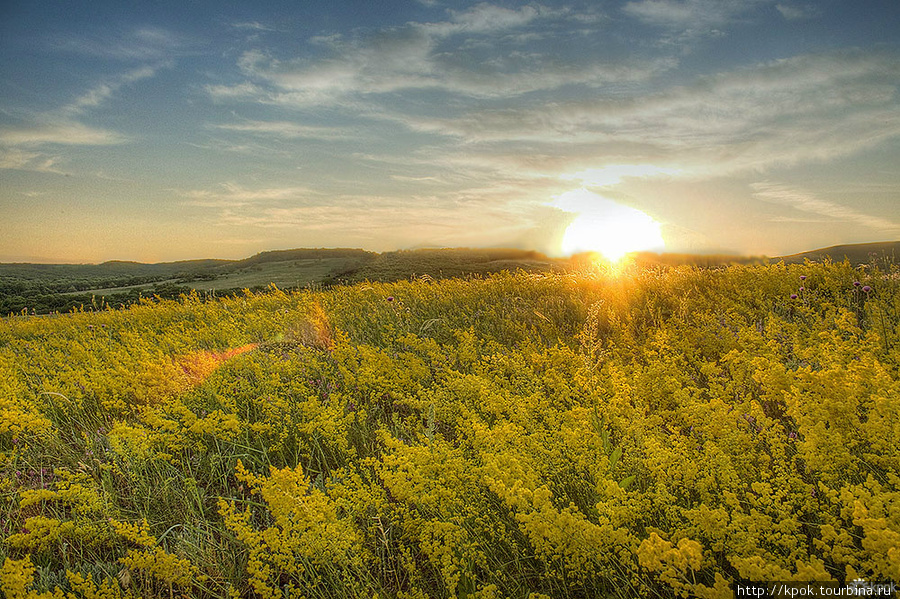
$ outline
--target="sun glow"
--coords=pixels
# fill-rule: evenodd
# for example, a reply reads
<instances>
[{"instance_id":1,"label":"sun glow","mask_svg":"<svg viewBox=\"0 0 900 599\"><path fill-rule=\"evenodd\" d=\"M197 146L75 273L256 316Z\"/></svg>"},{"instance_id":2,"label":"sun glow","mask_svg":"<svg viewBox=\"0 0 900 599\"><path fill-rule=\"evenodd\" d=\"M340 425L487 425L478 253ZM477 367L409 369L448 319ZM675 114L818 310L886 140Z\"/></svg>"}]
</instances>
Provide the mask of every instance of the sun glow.
<instances>
[{"instance_id":1,"label":"sun glow","mask_svg":"<svg viewBox=\"0 0 900 599\"><path fill-rule=\"evenodd\" d=\"M561 252L566 255L582 252L597 252L613 263L620 260L628 253L637 251L662 249L665 245L661 232L661 224L642 211L616 203L583 188L556 196L555 206L565 211L577 214L564 233L560 246Z\"/></svg>"}]
</instances>

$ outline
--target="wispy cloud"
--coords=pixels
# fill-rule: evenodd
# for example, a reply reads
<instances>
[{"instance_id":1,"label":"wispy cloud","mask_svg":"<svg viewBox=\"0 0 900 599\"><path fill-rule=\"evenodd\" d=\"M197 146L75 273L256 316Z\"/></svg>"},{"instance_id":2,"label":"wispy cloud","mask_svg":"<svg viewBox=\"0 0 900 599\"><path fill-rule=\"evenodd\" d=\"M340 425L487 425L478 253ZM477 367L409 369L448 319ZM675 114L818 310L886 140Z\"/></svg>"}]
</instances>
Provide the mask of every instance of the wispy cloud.
<instances>
[{"instance_id":1,"label":"wispy cloud","mask_svg":"<svg viewBox=\"0 0 900 599\"><path fill-rule=\"evenodd\" d=\"M289 186L277 187L249 187L233 183L228 183L211 190L192 190L181 192L185 206L211 209L217 223L221 225L273 229L296 229L300 231L336 230L359 233L367 230L396 228L398 222L411 217L416 210L392 197L382 196L352 196L346 195L324 196L304 187Z\"/></svg>"},{"instance_id":2,"label":"wispy cloud","mask_svg":"<svg viewBox=\"0 0 900 599\"><path fill-rule=\"evenodd\" d=\"M125 142L127 138L117 133L107 130L90 127L74 121L59 120L43 116L38 119L44 121L33 125L14 127L5 127L0 130L0 144L11 146L17 146L21 145L30 146L46 144L69 145L111 145Z\"/></svg>"},{"instance_id":3,"label":"wispy cloud","mask_svg":"<svg viewBox=\"0 0 900 599\"><path fill-rule=\"evenodd\" d=\"M449 10L450 20L445 22L425 24L416 24L418 28L440 37L464 33L495 33L524 26L543 16L560 13L537 6L525 6L518 9L511 9L486 3L482 3L463 11Z\"/></svg>"},{"instance_id":4,"label":"wispy cloud","mask_svg":"<svg viewBox=\"0 0 900 599\"><path fill-rule=\"evenodd\" d=\"M657 47L681 54L689 54L698 51L704 43L713 40L721 40L733 34L736 29L766 21L771 11L773 0L631 0L623 5L621 10L624 15L652 28L656 36L655 43Z\"/></svg>"},{"instance_id":5,"label":"wispy cloud","mask_svg":"<svg viewBox=\"0 0 900 599\"><path fill-rule=\"evenodd\" d=\"M579 181L584 185L590 187L608 187L618 185L626 178L643 178L676 175L680 173L680 169L663 167L650 164L619 164L617 165L608 165L604 167L587 169L576 173L562 175L561 179Z\"/></svg>"},{"instance_id":6,"label":"wispy cloud","mask_svg":"<svg viewBox=\"0 0 900 599\"><path fill-rule=\"evenodd\" d=\"M349 137L349 133L343 128L300 124L288 121L246 121L237 123L212 125L215 129L265 136L271 136L289 139L304 139L335 140Z\"/></svg>"},{"instance_id":7,"label":"wispy cloud","mask_svg":"<svg viewBox=\"0 0 900 599\"><path fill-rule=\"evenodd\" d=\"M72 35L51 40L50 45L57 50L84 55L124 61L154 61L169 60L179 54L190 51L195 46L195 42L164 28L145 26L122 31L117 31L105 28L96 34L86 33L76 36Z\"/></svg>"},{"instance_id":8,"label":"wispy cloud","mask_svg":"<svg viewBox=\"0 0 900 599\"><path fill-rule=\"evenodd\" d=\"M623 7L623 12L648 24L682 32L690 36L698 36L717 35L722 33L721 29L744 17L748 13L762 5L770 4L772 0L634 0L626 3Z\"/></svg>"},{"instance_id":9,"label":"wispy cloud","mask_svg":"<svg viewBox=\"0 0 900 599\"><path fill-rule=\"evenodd\" d=\"M7 124L0 125L0 150L2 154L0 169L14 169L67 174L58 167L59 157L36 152L34 148L47 145L66 146L100 146L121 144L130 140L127 136L117 132L83 123L83 116L107 102L126 85L155 76L162 64L132 69L97 84L65 105L47 112L27 115Z\"/></svg>"},{"instance_id":10,"label":"wispy cloud","mask_svg":"<svg viewBox=\"0 0 900 599\"><path fill-rule=\"evenodd\" d=\"M258 100L269 94L266 89L250 82L242 82L242 83L231 85L225 85L221 84L204 86L205 91L215 100Z\"/></svg>"},{"instance_id":11,"label":"wispy cloud","mask_svg":"<svg viewBox=\"0 0 900 599\"><path fill-rule=\"evenodd\" d=\"M512 153L528 147L534 156L542 146L547 154L565 155L567 147L591 160L616 164L625 154L630 162L667 163L685 168L685 173L715 176L737 171L831 159L849 155L900 135L900 104L894 83L900 78L900 57L890 52L853 50L794 57L698 79L693 83L642 96L602 98L595 101L558 101L550 107L533 108L473 109L457 117L399 116L412 129L449 136L465 142L469 151L505 143Z\"/></svg>"},{"instance_id":12,"label":"wispy cloud","mask_svg":"<svg viewBox=\"0 0 900 599\"><path fill-rule=\"evenodd\" d=\"M462 187L436 176L419 177L399 175L390 178L399 183L415 183L405 190L394 187L390 193L357 193L327 192L300 186L259 186L231 183L212 188L179 191L184 207L196 209L203 220L225 227L253 228L268 231L274 236L290 234L325 244L333 235L367 247L414 247L422 245L481 245L489 238L495 243L535 245L543 242L534 236L534 231L546 225L548 218L562 219L560 213L528 198L521 192L529 190L520 182L473 177ZM544 250L558 250L550 244ZM429 184L427 191L422 184Z\"/></svg>"},{"instance_id":13,"label":"wispy cloud","mask_svg":"<svg viewBox=\"0 0 900 599\"><path fill-rule=\"evenodd\" d=\"M81 115L88 110L99 106L108 100L125 85L155 76L161 67L159 64L152 66L146 66L130 70L105 82L100 83L60 109L60 113L73 116Z\"/></svg>"},{"instance_id":14,"label":"wispy cloud","mask_svg":"<svg viewBox=\"0 0 900 599\"><path fill-rule=\"evenodd\" d=\"M884 218L870 215L846 206L823 200L803 189L768 181L751 184L755 197L764 201L790 207L797 210L835 221L858 224L883 234L900 234L900 223Z\"/></svg>"},{"instance_id":15,"label":"wispy cloud","mask_svg":"<svg viewBox=\"0 0 900 599\"><path fill-rule=\"evenodd\" d=\"M421 176L417 177L393 174L389 176L396 181L420 184L424 183L429 184L446 184L445 180L439 177L433 176Z\"/></svg>"},{"instance_id":16,"label":"wispy cloud","mask_svg":"<svg viewBox=\"0 0 900 599\"><path fill-rule=\"evenodd\" d=\"M186 198L185 205L212 208L226 208L233 209L246 206L263 207L274 204L294 203L303 201L316 194L306 187L294 186L255 188L250 188L234 183L225 183L215 189L209 190L190 190L181 192L182 196Z\"/></svg>"},{"instance_id":17,"label":"wispy cloud","mask_svg":"<svg viewBox=\"0 0 900 599\"><path fill-rule=\"evenodd\" d=\"M69 174L57 166L59 158L42 153L28 151L17 148L4 148L0 147L0 169L19 170L57 174Z\"/></svg>"},{"instance_id":18,"label":"wispy cloud","mask_svg":"<svg viewBox=\"0 0 900 599\"><path fill-rule=\"evenodd\" d=\"M793 21L808 20L816 18L820 16L821 12L816 6L809 4L777 4L776 8L783 18L789 21Z\"/></svg>"},{"instance_id":19,"label":"wispy cloud","mask_svg":"<svg viewBox=\"0 0 900 599\"><path fill-rule=\"evenodd\" d=\"M538 30L535 26L577 18L571 11L531 5L513 9L482 3L463 11L450 10L446 21L423 23L411 22L401 26L350 35L313 36L309 41L327 50L327 54L316 58L280 58L266 50L258 48L243 52L237 64L249 81L237 84L211 86L206 89L216 99L256 98L300 105L321 105L354 97L414 90L434 90L476 98L503 98L570 85L598 86L612 82L630 81L656 72L663 63L658 60L649 71L644 65L613 62L559 60L548 54L526 50L528 43L552 34L553 27ZM597 24L597 19L580 21L582 29ZM499 39L510 49L501 53L495 51Z\"/></svg>"},{"instance_id":20,"label":"wispy cloud","mask_svg":"<svg viewBox=\"0 0 900 599\"><path fill-rule=\"evenodd\" d=\"M243 21L239 22L235 22L231 24L232 28L240 30L247 30L255 32L271 32L278 31L278 29L261 23L257 21Z\"/></svg>"}]
</instances>

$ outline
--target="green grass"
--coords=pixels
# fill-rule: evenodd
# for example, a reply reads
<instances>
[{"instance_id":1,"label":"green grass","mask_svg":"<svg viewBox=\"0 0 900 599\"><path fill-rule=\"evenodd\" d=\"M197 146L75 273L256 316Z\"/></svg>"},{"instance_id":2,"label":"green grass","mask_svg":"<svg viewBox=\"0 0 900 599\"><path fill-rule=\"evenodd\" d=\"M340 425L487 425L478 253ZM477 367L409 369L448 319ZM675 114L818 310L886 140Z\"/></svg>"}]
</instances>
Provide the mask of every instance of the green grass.
<instances>
[{"instance_id":1,"label":"green grass","mask_svg":"<svg viewBox=\"0 0 900 599\"><path fill-rule=\"evenodd\" d=\"M900 280L896 270L855 269L849 264L681 268L569 273L510 273L481 278L363 283L320 290L272 291L204 301L196 296L92 313L6 320L0 324L0 558L8 560L0 585L10 585L17 567L38 591L74 589L65 572L84 573L138 596L257 597L298 588L309 597L532 597L607 597L732 596L727 581L760 576L897 579L900 547ZM147 521L144 545L114 522L139 528Z\"/></svg>"},{"instance_id":2,"label":"green grass","mask_svg":"<svg viewBox=\"0 0 900 599\"><path fill-rule=\"evenodd\" d=\"M316 259L263 263L238 270L208 281L191 281L184 284L190 288L205 291L213 290L254 288L263 287L273 284L280 288L300 288L319 283L334 274L357 266L359 261L352 258L320 258Z\"/></svg>"}]
</instances>

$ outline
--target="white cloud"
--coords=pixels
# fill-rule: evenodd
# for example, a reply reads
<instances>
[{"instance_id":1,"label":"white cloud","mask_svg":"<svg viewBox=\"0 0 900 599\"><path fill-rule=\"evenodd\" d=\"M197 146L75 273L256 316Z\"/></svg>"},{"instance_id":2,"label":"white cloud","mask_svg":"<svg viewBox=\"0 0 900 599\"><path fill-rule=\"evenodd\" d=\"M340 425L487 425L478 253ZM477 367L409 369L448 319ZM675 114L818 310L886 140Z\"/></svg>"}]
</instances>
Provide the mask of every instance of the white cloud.
<instances>
[{"instance_id":1,"label":"white cloud","mask_svg":"<svg viewBox=\"0 0 900 599\"><path fill-rule=\"evenodd\" d=\"M207 85L205 88L206 92L215 100L248 100L259 99L268 95L268 92L263 88L250 82L244 82L234 85Z\"/></svg>"},{"instance_id":2,"label":"white cloud","mask_svg":"<svg viewBox=\"0 0 900 599\"><path fill-rule=\"evenodd\" d=\"M815 18L819 16L820 12L816 6L806 4L802 5L782 4L777 4L776 8L783 18L789 21L807 20Z\"/></svg>"},{"instance_id":3,"label":"white cloud","mask_svg":"<svg viewBox=\"0 0 900 599\"><path fill-rule=\"evenodd\" d=\"M762 4L768 3L770 0L638 0L625 3L623 12L652 25L672 28L695 29L725 26Z\"/></svg>"},{"instance_id":4,"label":"white cloud","mask_svg":"<svg viewBox=\"0 0 900 599\"><path fill-rule=\"evenodd\" d=\"M680 169L663 167L650 164L619 164L617 165L609 165L599 168L593 168L570 174L561 175L560 179L580 181L586 187L607 187L620 184L626 178L645 178L680 174Z\"/></svg>"},{"instance_id":5,"label":"white cloud","mask_svg":"<svg viewBox=\"0 0 900 599\"><path fill-rule=\"evenodd\" d=\"M550 11L533 6L525 6L517 10L507 8L486 3L482 3L463 11L450 10L451 20L447 22L418 25L424 30L435 35L444 36L465 33L474 33L479 34L494 33L522 27L539 18L543 14L547 15Z\"/></svg>"},{"instance_id":6,"label":"white cloud","mask_svg":"<svg viewBox=\"0 0 900 599\"><path fill-rule=\"evenodd\" d=\"M836 221L858 224L883 234L900 234L900 223L880 217L867 214L846 206L820 199L806 190L799 188L767 181L751 184L754 197L764 201L790 207L794 209Z\"/></svg>"},{"instance_id":7,"label":"white cloud","mask_svg":"<svg viewBox=\"0 0 900 599\"><path fill-rule=\"evenodd\" d=\"M439 177L433 176L419 176L419 177L400 175L395 174L390 176L390 178L396 181L413 183L418 184L426 183L427 184L446 184L445 180Z\"/></svg>"},{"instance_id":8,"label":"white cloud","mask_svg":"<svg viewBox=\"0 0 900 599\"><path fill-rule=\"evenodd\" d=\"M71 115L79 115L90 109L98 107L106 101L125 85L144 79L154 77L161 66L143 66L129 71L100 84L89 90L69 104L60 109L60 112Z\"/></svg>"},{"instance_id":9,"label":"white cloud","mask_svg":"<svg viewBox=\"0 0 900 599\"><path fill-rule=\"evenodd\" d=\"M828 160L854 153L900 135L900 106L895 83L900 77L900 57L888 52L855 50L794 57L698 79L694 83L647 95L604 97L595 101L561 101L545 107L473 110L458 117L398 117L413 129L455 137L474 151L476 144L494 147L504 143L511 153L527 148L533 154L560 155L568 147L612 164L627 162L667 163L685 168L685 174L719 175L737 171Z\"/></svg>"},{"instance_id":10,"label":"white cloud","mask_svg":"<svg viewBox=\"0 0 900 599\"><path fill-rule=\"evenodd\" d=\"M744 19L756 8L771 3L771 0L635 0L626 3L622 9L624 13L647 24L661 29L666 32L658 41L663 45L674 44L684 49L688 49L698 40L725 36L729 27Z\"/></svg>"},{"instance_id":11,"label":"white cloud","mask_svg":"<svg viewBox=\"0 0 900 599\"><path fill-rule=\"evenodd\" d=\"M365 43L357 41L341 44L334 56L316 61L302 59L282 61L257 50L248 51L242 55L238 63L243 72L254 79L274 84L278 89L290 92L297 103L326 103L337 97L356 92L367 93L381 93L409 87L434 87L433 69L428 57L433 46L429 37L408 28L403 33L395 32Z\"/></svg>"},{"instance_id":12,"label":"white cloud","mask_svg":"<svg viewBox=\"0 0 900 599\"><path fill-rule=\"evenodd\" d=\"M170 59L174 56L190 50L194 42L166 29L146 26L118 32L103 29L102 35L94 36L88 34L58 38L51 42L54 48L73 53L125 61L157 61Z\"/></svg>"},{"instance_id":13,"label":"white cloud","mask_svg":"<svg viewBox=\"0 0 900 599\"><path fill-rule=\"evenodd\" d=\"M482 3L464 11L449 11L449 20L435 23L415 23L347 37L337 35L312 37L309 41L328 50L324 57L283 59L259 49L248 50L238 59L238 68L253 81L229 86L211 86L206 90L216 98L256 98L265 101L304 105L331 104L352 97L412 90L436 90L478 98L506 97L577 84L592 86L632 79L634 73L644 74L647 70L634 64L558 61L540 53L518 51L528 43L548 34L531 29L537 23L578 17L565 10L552 10L535 5L513 9ZM501 53L495 51L500 38L510 49ZM277 92L265 87L273 85Z\"/></svg>"},{"instance_id":14,"label":"white cloud","mask_svg":"<svg viewBox=\"0 0 900 599\"><path fill-rule=\"evenodd\" d=\"M67 174L66 172L57 167L58 158L41 153L27 151L16 148L0 148L0 169L33 171L57 174Z\"/></svg>"},{"instance_id":15,"label":"white cloud","mask_svg":"<svg viewBox=\"0 0 900 599\"><path fill-rule=\"evenodd\" d=\"M235 22L231 24L232 29L247 30L259 32L273 32L278 31L278 29L265 25L257 21L245 21L241 22Z\"/></svg>"},{"instance_id":16,"label":"white cloud","mask_svg":"<svg viewBox=\"0 0 900 599\"><path fill-rule=\"evenodd\" d=\"M266 136L272 136L291 139L292 138L330 140L335 140L349 137L349 133L340 128L334 127L305 125L287 121L246 121L238 123L214 125L215 129Z\"/></svg>"},{"instance_id":17,"label":"white cloud","mask_svg":"<svg viewBox=\"0 0 900 599\"><path fill-rule=\"evenodd\" d=\"M101 129L90 127L74 121L50 121L29 126L12 127L0 129L0 143L11 146L18 145L24 145L29 146L45 144L72 145L111 145L126 142L127 138L117 133Z\"/></svg>"},{"instance_id":18,"label":"white cloud","mask_svg":"<svg viewBox=\"0 0 900 599\"><path fill-rule=\"evenodd\" d=\"M248 188L235 183L224 183L219 188L212 190L191 190L182 192L183 197L187 198L186 205L193 206L217 208L235 208L243 206L255 206L298 202L305 200L316 194L306 187L296 186L257 188Z\"/></svg>"},{"instance_id":19,"label":"white cloud","mask_svg":"<svg viewBox=\"0 0 900 599\"><path fill-rule=\"evenodd\" d=\"M32 115L16 124L0 126L0 143L5 147L5 158L0 164L0 168L25 168L29 170L42 170L48 172L56 172L54 165L58 158L43 158L39 155L16 149L17 146L33 147L47 144L69 146L97 146L121 144L130 141L128 137L117 132L84 124L78 120L91 110L99 107L109 100L123 87L131 83L155 76L161 65L136 68L102 82L96 85L69 103L55 110ZM21 166L8 166L14 164Z\"/></svg>"}]
</instances>

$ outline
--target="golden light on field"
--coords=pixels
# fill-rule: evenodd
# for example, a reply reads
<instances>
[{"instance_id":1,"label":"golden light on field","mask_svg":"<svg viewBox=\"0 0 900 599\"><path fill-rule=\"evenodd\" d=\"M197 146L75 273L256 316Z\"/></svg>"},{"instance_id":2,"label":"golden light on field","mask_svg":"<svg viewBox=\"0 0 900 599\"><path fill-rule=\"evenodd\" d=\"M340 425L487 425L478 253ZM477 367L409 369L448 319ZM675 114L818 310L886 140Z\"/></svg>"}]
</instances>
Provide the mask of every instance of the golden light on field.
<instances>
[{"instance_id":1,"label":"golden light on field","mask_svg":"<svg viewBox=\"0 0 900 599\"><path fill-rule=\"evenodd\" d=\"M663 249L665 245L661 232L661 224L642 211L617 203L584 189L580 189L557 196L554 206L577 215L565 231L560 244L562 254L569 255L582 252L596 252L601 254L608 260L613 262L618 261L630 252Z\"/></svg>"}]
</instances>

